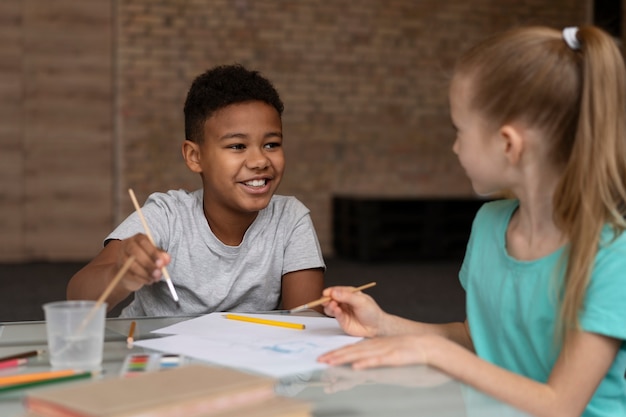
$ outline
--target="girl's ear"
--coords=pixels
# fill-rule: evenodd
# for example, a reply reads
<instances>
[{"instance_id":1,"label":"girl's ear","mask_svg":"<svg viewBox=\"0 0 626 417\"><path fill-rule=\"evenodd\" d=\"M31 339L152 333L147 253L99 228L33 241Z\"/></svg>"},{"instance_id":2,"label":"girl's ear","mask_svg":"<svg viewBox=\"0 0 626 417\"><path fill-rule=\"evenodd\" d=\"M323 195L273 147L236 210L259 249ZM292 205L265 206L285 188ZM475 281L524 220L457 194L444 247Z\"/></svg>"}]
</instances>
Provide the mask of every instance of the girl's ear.
<instances>
[{"instance_id":1,"label":"girl's ear","mask_svg":"<svg viewBox=\"0 0 626 417\"><path fill-rule=\"evenodd\" d=\"M186 164L191 171L197 173L201 173L202 171L200 160L199 144L188 140L185 140L182 145L182 154Z\"/></svg>"},{"instance_id":2,"label":"girl's ear","mask_svg":"<svg viewBox=\"0 0 626 417\"><path fill-rule=\"evenodd\" d=\"M509 124L501 127L499 131L499 135L503 141L504 155L511 165L517 165L521 158L524 148L524 143L523 136L518 128L513 125Z\"/></svg>"}]
</instances>

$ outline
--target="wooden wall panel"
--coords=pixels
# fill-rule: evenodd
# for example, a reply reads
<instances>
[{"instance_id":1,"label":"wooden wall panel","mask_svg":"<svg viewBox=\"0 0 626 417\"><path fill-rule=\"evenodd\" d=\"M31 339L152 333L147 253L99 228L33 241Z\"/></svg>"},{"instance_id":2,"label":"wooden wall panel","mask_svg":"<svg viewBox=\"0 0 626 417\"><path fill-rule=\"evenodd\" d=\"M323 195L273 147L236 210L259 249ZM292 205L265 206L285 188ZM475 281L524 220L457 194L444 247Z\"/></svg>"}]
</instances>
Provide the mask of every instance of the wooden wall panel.
<instances>
[{"instance_id":1,"label":"wooden wall panel","mask_svg":"<svg viewBox=\"0 0 626 417\"><path fill-rule=\"evenodd\" d=\"M32 0L25 3L24 18L25 29L23 75L28 82L24 90L24 117L28 122L24 127L25 177L25 250L29 257L56 259L89 259L100 249L100 241L110 229L111 211L112 79L112 26L111 5L109 1L92 0L79 2L67 0L50 2L46 0Z\"/></svg>"},{"instance_id":2,"label":"wooden wall panel","mask_svg":"<svg viewBox=\"0 0 626 417\"><path fill-rule=\"evenodd\" d=\"M4 247L0 252L0 260L85 260L94 256L100 248L102 238L110 231L112 224L112 105L113 101L112 80L112 1L90 0L77 2L72 0L27 0L13 2L14 27L11 35L13 47L2 47L3 54L20 54L15 64L4 72L10 71L10 77L2 77L1 90L9 89L12 102L3 106L9 106L14 114L0 121L2 158L11 161L1 167L3 196L1 216L10 227L6 229L13 235L11 251Z\"/></svg>"},{"instance_id":3,"label":"wooden wall panel","mask_svg":"<svg viewBox=\"0 0 626 417\"><path fill-rule=\"evenodd\" d=\"M257 69L274 81L287 107L283 118L288 168L279 193L298 196L310 209L325 254L332 255L332 197L338 195L414 198L472 197L471 187L450 148L453 136L447 108L447 74L459 52L491 33L525 23L562 27L590 21L590 0L536 0L503 4L500 0L449 1L427 0L363 0L358 2L169 0L0 0L0 261L87 260L99 250L102 237L132 210L125 188L132 185L141 201L153 191L199 187L198 176L189 173L179 154L183 131L182 107L189 84L197 74L214 65L236 62Z\"/></svg>"},{"instance_id":4,"label":"wooden wall panel","mask_svg":"<svg viewBox=\"0 0 626 417\"><path fill-rule=\"evenodd\" d=\"M191 177L179 154L183 130L182 109L186 93L193 78L211 66L237 62L260 71L274 83L285 103L283 126L287 168L278 193L296 196L309 207L324 254L332 255L332 198L337 195L397 199L472 198L471 185L451 148L454 138L448 110L449 74L459 53L488 35L517 25L538 24L562 27L586 22L589 0L540 0L518 1L486 0L398 0L316 1L119 0L118 5L119 35L116 55L119 61L123 159L120 181L134 188L140 199L155 191L191 186ZM128 200L124 194L120 200L129 208Z\"/></svg>"},{"instance_id":5,"label":"wooden wall panel","mask_svg":"<svg viewBox=\"0 0 626 417\"><path fill-rule=\"evenodd\" d=\"M23 54L22 43L21 16L21 0L5 0L0 3L0 259L7 261L17 261L23 256L23 236L22 232L23 216L22 210L23 198L23 169L24 163L22 145L22 118L21 103L23 83L21 72L21 63Z\"/></svg>"}]
</instances>

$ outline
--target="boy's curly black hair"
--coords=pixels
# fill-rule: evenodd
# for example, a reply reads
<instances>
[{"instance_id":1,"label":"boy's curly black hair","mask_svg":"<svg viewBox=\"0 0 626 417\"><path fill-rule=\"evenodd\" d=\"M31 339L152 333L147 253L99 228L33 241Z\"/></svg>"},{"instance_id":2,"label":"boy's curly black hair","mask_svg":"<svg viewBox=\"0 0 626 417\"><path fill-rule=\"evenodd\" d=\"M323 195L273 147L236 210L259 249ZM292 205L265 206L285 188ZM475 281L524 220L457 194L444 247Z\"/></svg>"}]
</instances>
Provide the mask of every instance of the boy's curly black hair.
<instances>
[{"instance_id":1,"label":"boy's curly black hair","mask_svg":"<svg viewBox=\"0 0 626 417\"><path fill-rule=\"evenodd\" d=\"M184 107L185 125L185 139L201 144L203 137L204 122L216 111L232 104L250 101L262 101L272 106L282 115L284 107L278 93L272 84L257 71L251 71L238 64L218 66L203 73L194 80L187 95Z\"/></svg>"}]
</instances>

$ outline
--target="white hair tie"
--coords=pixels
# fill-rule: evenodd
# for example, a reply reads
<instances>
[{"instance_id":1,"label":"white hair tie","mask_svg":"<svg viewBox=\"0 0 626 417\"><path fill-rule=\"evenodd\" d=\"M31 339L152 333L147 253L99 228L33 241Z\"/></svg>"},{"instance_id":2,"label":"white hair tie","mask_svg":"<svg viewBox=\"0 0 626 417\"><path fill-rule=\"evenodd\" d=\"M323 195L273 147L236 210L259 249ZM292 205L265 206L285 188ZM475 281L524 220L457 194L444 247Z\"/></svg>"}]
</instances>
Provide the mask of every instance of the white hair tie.
<instances>
[{"instance_id":1,"label":"white hair tie","mask_svg":"<svg viewBox=\"0 0 626 417\"><path fill-rule=\"evenodd\" d=\"M571 49L576 50L580 49L581 45L577 37L578 27L567 27L563 29L562 35L565 42Z\"/></svg>"}]
</instances>

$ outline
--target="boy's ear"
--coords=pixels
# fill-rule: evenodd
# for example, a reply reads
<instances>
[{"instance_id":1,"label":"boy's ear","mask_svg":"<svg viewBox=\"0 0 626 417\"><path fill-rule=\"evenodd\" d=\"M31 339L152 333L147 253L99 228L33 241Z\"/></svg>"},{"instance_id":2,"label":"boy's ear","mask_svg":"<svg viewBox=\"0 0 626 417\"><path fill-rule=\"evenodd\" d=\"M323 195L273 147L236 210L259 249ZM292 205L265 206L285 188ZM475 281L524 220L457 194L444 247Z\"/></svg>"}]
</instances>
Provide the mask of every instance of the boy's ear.
<instances>
[{"instance_id":1,"label":"boy's ear","mask_svg":"<svg viewBox=\"0 0 626 417\"><path fill-rule=\"evenodd\" d=\"M188 168L193 172L198 173L202 172L200 161L200 157L199 146L197 143L187 140L185 140L182 145L182 154Z\"/></svg>"},{"instance_id":2,"label":"boy's ear","mask_svg":"<svg viewBox=\"0 0 626 417\"><path fill-rule=\"evenodd\" d=\"M508 161L513 165L517 165L521 158L524 148L524 143L523 136L519 130L513 125L509 124L501 127L499 131L500 136L503 140L504 154Z\"/></svg>"}]
</instances>

